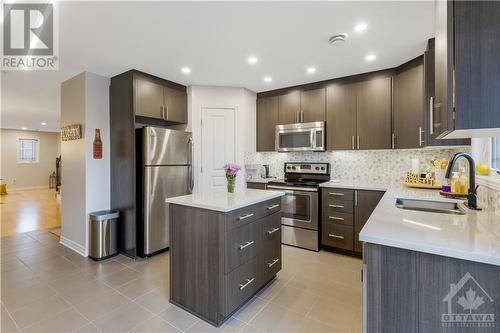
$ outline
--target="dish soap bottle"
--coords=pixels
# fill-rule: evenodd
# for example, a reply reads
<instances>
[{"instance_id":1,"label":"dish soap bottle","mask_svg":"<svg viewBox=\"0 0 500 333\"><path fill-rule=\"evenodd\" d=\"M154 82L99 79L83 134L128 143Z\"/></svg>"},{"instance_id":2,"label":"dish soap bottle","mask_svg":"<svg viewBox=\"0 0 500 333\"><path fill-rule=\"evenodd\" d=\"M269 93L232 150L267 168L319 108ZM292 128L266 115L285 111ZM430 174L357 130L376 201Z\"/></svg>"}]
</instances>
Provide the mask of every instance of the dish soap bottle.
<instances>
[{"instance_id":1,"label":"dish soap bottle","mask_svg":"<svg viewBox=\"0 0 500 333\"><path fill-rule=\"evenodd\" d=\"M454 172L452 173L451 184L451 192L454 193L459 193L460 189L459 174L458 172Z\"/></svg>"},{"instance_id":2,"label":"dish soap bottle","mask_svg":"<svg viewBox=\"0 0 500 333\"><path fill-rule=\"evenodd\" d=\"M466 194L468 193L469 179L466 173L466 172L465 168L462 168L460 173L459 178L460 189L459 193Z\"/></svg>"}]
</instances>

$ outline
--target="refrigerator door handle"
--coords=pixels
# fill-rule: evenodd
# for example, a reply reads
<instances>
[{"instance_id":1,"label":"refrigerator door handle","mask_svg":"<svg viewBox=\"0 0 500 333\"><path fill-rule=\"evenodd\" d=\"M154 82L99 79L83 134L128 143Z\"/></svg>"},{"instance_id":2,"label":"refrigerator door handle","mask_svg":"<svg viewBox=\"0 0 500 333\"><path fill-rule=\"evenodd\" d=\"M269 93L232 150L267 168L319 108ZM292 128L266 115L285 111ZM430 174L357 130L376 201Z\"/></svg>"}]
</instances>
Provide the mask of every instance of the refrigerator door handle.
<instances>
[{"instance_id":1,"label":"refrigerator door handle","mask_svg":"<svg viewBox=\"0 0 500 333\"><path fill-rule=\"evenodd\" d=\"M192 192L194 188L194 177L193 166L194 152L194 148L193 139L191 136L188 140L188 141L190 148L190 155L189 178L189 185L190 183L189 193L193 193Z\"/></svg>"}]
</instances>

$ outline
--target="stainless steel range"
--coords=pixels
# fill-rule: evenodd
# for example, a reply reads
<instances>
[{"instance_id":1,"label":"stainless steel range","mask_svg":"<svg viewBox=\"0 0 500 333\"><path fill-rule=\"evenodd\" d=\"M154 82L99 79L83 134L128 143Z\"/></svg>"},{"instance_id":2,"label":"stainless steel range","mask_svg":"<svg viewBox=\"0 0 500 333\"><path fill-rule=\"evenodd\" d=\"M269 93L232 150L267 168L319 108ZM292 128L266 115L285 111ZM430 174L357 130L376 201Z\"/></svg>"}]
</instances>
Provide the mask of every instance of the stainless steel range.
<instances>
[{"instance_id":1,"label":"stainless steel range","mask_svg":"<svg viewBox=\"0 0 500 333\"><path fill-rule=\"evenodd\" d=\"M283 191L287 194L282 197L282 243L307 249L317 251L319 250L319 218L318 214L319 210L318 195L319 184L330 180L330 168L329 163L304 163L288 162L284 164L285 175L285 179L274 181L268 183L268 190L278 190Z\"/></svg>"}]
</instances>

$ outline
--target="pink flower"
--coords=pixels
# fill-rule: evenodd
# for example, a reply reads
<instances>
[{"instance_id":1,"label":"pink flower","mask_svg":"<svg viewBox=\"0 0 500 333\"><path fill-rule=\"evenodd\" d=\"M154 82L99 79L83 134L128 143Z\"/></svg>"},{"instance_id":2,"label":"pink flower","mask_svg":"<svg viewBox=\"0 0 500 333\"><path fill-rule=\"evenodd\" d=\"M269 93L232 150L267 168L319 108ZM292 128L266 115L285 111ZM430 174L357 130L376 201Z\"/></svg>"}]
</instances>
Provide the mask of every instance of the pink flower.
<instances>
[{"instance_id":1,"label":"pink flower","mask_svg":"<svg viewBox=\"0 0 500 333\"><path fill-rule=\"evenodd\" d=\"M236 176L236 175L240 169L241 171L241 166L238 165L234 163L228 163L223 166L224 171L225 169L226 176Z\"/></svg>"}]
</instances>

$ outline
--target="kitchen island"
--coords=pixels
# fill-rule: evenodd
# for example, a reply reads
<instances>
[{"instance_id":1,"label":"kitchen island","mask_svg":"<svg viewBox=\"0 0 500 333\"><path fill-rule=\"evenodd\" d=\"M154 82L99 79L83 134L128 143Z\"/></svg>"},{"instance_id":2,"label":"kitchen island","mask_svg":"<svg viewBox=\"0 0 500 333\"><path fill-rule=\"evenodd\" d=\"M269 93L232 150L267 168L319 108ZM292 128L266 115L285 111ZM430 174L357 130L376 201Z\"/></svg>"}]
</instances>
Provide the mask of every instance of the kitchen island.
<instances>
[{"instance_id":1,"label":"kitchen island","mask_svg":"<svg viewBox=\"0 0 500 333\"><path fill-rule=\"evenodd\" d=\"M165 199L170 205L169 225L170 229L170 302L184 309L215 326L219 326L234 312L272 279L281 269L281 197L285 192L248 189L231 194L224 192L206 192Z\"/></svg>"},{"instance_id":2,"label":"kitchen island","mask_svg":"<svg viewBox=\"0 0 500 333\"><path fill-rule=\"evenodd\" d=\"M500 313L500 253L499 214L494 210L475 211L465 208L460 201L442 198L436 191L410 189L392 185L384 195L360 233L360 239L363 243L363 312L365 332L498 332ZM465 214L448 214L397 208L396 198L453 202L457 202Z\"/></svg>"}]
</instances>

